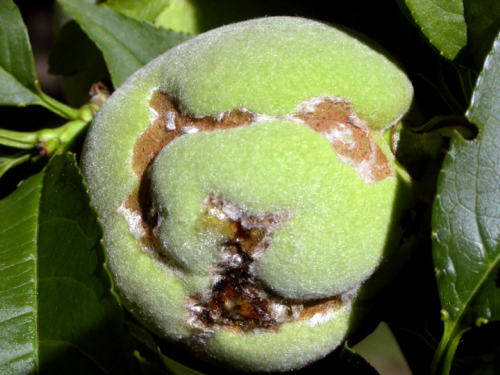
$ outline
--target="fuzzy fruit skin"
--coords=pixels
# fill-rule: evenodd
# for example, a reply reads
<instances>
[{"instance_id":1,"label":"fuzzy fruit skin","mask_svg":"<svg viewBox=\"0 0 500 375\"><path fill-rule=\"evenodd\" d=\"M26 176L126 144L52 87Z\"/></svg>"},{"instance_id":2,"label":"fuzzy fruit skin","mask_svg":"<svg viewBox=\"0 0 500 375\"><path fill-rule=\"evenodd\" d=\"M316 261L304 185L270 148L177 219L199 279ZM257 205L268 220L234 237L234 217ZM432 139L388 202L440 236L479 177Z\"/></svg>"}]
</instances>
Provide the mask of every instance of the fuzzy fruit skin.
<instances>
[{"instance_id":1,"label":"fuzzy fruit skin","mask_svg":"<svg viewBox=\"0 0 500 375\"><path fill-rule=\"evenodd\" d=\"M381 133L401 118L409 108L413 93L411 85L402 70L387 58L344 32L319 23L298 18L279 17L249 21L220 28L201 35L167 52L136 73L113 94L96 116L85 145L82 166L92 198L103 222L110 269L117 289L127 308L149 328L166 339L193 343L191 348L202 357L227 367L249 371L285 371L299 368L327 354L342 342L350 325L349 318L356 289L395 248L401 235L396 221L406 206L399 197L408 195L409 177L395 162ZM175 97L185 111L195 116L214 116L222 112L242 108L262 116L261 123L249 126L249 130L239 128L180 137L161 152L153 166L153 194L160 211L172 212L174 202L180 208L171 220L184 222L183 210L193 217L204 194L214 193L230 196L234 203L255 214L287 208L296 214L276 235L276 244L289 227L295 225L323 244L302 250L292 247L301 240L295 232L284 235L284 241L293 245L274 251L272 245L257 266L265 285L283 298L298 300L339 296L341 302L334 312L285 323L276 331L243 334L229 330L217 330L207 338L196 339L200 331L190 326L186 319L186 298L194 293L207 293L210 289L209 268L216 260L216 250L207 255L194 234L171 239L168 228L162 240L182 243L167 246L179 260L181 273L154 259L139 247L133 220L123 204L138 188L139 178L133 173L132 152L137 139L148 127L155 115L150 108L150 98L158 88ZM324 137L301 124L286 121L286 116L293 114L305 99L327 96L349 100L361 118L369 124L375 142L386 156L394 176L369 184L362 180L351 165L340 162ZM310 219L299 225L302 210L312 216L323 200L327 199L325 215L336 210L343 215L331 215L333 232L324 231L316 236ZM284 154L295 155L299 160L286 167L290 176L280 180L280 169L269 173L278 162L267 131L272 133ZM243 143L219 159L206 146L227 134L232 141ZM219 173L227 159L245 158L241 166L223 175L224 183L211 180L211 175ZM256 193L260 185L251 183L258 174L277 179L278 193L268 190ZM212 174L197 178L188 162L206 164L198 173L213 169ZM252 155L264 156L265 161L245 168ZM332 275L336 269L348 270L340 283ZM162 163L169 153L181 155L174 163ZM192 194L176 203L175 195L186 192ZM325 250L330 238L341 245ZM335 180L343 186L341 195L335 188ZM320 179L330 169L332 174L329 180ZM178 172L164 172L172 164ZM253 149L248 155L241 155L243 149ZM276 122L267 121L265 116L272 116ZM300 160L312 160L301 167ZM330 191L325 186L325 182L332 184ZM186 184L175 189L176 182ZM315 159L318 165L310 167Z\"/></svg>"}]
</instances>

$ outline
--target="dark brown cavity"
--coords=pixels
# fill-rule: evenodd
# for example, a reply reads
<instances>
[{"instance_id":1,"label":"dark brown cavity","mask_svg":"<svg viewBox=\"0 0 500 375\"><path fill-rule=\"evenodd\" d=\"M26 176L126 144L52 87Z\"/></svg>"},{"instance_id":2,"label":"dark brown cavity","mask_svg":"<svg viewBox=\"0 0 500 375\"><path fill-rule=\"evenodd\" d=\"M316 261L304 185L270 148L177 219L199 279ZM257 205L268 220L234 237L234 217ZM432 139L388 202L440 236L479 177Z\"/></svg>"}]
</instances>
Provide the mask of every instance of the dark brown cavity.
<instances>
[{"instance_id":1,"label":"dark brown cavity","mask_svg":"<svg viewBox=\"0 0 500 375\"><path fill-rule=\"evenodd\" d=\"M256 329L278 329L283 322L301 319L309 319L316 314L336 310L342 303L340 297L307 301L287 301L266 289L253 271L255 259L270 245L274 231L290 217L290 213L284 212L253 216L241 210L238 217L226 217L222 219L210 214L210 209L224 210L224 205L231 202L210 194L204 202L206 209L200 218L200 230L217 230L222 238L220 245L221 261L214 265L212 289L209 296L191 295L185 304L190 316L187 325L207 331L216 326L241 331ZM151 198L151 182L149 170L159 152L172 141L183 135L196 132L224 130L252 124L258 122L258 116L244 109L238 109L215 116L196 117L187 113L173 96L158 90L150 98L150 106L155 116L149 127L140 135L133 148L132 163L133 170L140 180L139 188L125 202L124 207L140 217L139 240L142 248L157 259L176 269L181 268L160 251L155 232L158 225L157 213ZM299 121L327 138L341 161L352 165L365 183L373 183L391 176L392 170L386 157L372 139L369 128L358 116L350 104L345 100L325 97L306 100L295 114L284 117L268 118L274 120Z\"/></svg>"},{"instance_id":2,"label":"dark brown cavity","mask_svg":"<svg viewBox=\"0 0 500 375\"><path fill-rule=\"evenodd\" d=\"M192 296L191 302L201 309L201 313L196 314L200 324L206 328L216 325L230 326L245 329L261 328L270 327L277 324L276 320L272 313L271 301L262 293L260 284L251 270L255 253L265 251L270 244L273 233L289 216L287 212L271 213L263 215L251 215L238 208L226 200L211 194L204 201L204 210L201 218L200 231L206 230L211 231L216 230L221 236L220 248L222 260L215 267L213 271L216 281L213 286L210 297Z\"/></svg>"},{"instance_id":3,"label":"dark brown cavity","mask_svg":"<svg viewBox=\"0 0 500 375\"><path fill-rule=\"evenodd\" d=\"M309 319L316 314L337 309L341 303L339 297L310 301L287 301L266 290L252 269L255 257L264 252L271 243L274 232L290 218L290 213L284 211L259 215L251 215L237 208L225 199L210 194L204 201L204 209L201 222L201 231L210 229L214 225L221 234L220 250L222 259L214 268L215 280L209 297L198 295L190 296L187 309L192 313L192 325L206 331L216 326L230 328L236 331L247 331L255 329L275 329L285 322L297 319ZM222 213L230 211L234 218Z\"/></svg>"}]
</instances>

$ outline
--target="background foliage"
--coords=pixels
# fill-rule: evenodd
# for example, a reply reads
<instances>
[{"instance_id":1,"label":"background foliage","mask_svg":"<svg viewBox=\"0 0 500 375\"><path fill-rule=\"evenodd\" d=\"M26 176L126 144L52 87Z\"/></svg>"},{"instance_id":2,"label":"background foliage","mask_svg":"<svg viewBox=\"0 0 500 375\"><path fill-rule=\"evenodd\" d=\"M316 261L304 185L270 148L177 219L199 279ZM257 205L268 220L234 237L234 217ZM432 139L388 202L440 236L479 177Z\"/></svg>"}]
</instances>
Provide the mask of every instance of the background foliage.
<instances>
[{"instance_id":1,"label":"background foliage","mask_svg":"<svg viewBox=\"0 0 500 375\"><path fill-rule=\"evenodd\" d=\"M64 93L41 87L37 77L47 72L36 68L28 34L22 16L41 9L43 2L0 0L0 98L2 121L0 132L0 299L0 373L117 373L171 374L222 373L152 336L122 309L105 266L106 256L101 241L103 233L76 162L89 123L109 93L122 84L128 76L158 55L201 32L232 22L267 15L298 15L343 25L363 32L389 50L403 65L415 86L415 112L406 123L400 122L393 134L398 158L413 175L421 196L411 218L405 223L408 234L420 238L418 248L394 285L388 289L359 336L351 339L353 344L382 321L389 324L414 374L500 374L500 344L498 337L500 313L500 249L500 72L500 2L493 0L308 1L210 0L109 0L100 6L83 0L46 1L53 16L54 38L48 60L48 73L62 77ZM345 344L344 348L297 373L333 372L371 374L377 371Z\"/></svg>"}]
</instances>

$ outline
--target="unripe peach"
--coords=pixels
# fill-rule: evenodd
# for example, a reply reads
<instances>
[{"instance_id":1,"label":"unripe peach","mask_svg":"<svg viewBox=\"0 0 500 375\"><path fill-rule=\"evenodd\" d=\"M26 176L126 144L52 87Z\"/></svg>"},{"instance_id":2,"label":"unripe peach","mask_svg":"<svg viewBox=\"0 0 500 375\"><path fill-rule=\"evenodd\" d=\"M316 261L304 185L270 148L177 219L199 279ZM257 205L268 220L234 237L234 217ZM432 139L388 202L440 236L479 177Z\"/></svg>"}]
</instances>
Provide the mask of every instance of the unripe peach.
<instances>
[{"instance_id":1,"label":"unripe peach","mask_svg":"<svg viewBox=\"0 0 500 375\"><path fill-rule=\"evenodd\" d=\"M409 177L396 163L381 133L404 116L412 102L413 88L403 71L384 55L341 30L301 18L276 17L238 23L207 32L165 53L132 76L105 104L96 117L88 137L82 163L88 186L104 226L109 265L119 294L132 313L159 336L188 344L199 356L227 367L249 371L282 371L299 368L331 352L344 338L351 323L349 318L357 290L397 246L401 233L396 223L405 207L398 195L408 194Z\"/></svg>"}]
</instances>

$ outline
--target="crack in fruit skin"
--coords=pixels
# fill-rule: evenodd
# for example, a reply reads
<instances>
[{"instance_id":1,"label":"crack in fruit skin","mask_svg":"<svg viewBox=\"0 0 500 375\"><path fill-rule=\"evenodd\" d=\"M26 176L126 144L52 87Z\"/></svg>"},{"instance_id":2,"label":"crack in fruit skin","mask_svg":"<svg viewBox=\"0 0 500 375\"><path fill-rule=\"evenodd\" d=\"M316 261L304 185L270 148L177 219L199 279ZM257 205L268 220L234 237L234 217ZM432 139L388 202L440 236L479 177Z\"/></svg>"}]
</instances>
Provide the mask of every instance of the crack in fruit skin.
<instances>
[{"instance_id":1,"label":"crack in fruit skin","mask_svg":"<svg viewBox=\"0 0 500 375\"><path fill-rule=\"evenodd\" d=\"M187 297L186 308L190 315L187 319L188 326L209 333L214 327L231 330L237 333L259 329L275 331L285 322L302 319L309 319L320 312L326 314L339 308L340 300L337 296L320 300L298 301L287 300L275 295L263 286L251 267L255 257L263 253L272 241L272 234L292 215L286 212L272 213L258 216L254 216L241 212L238 218L233 219L222 213L225 206L231 206L230 210L234 212L236 207L225 199L211 195L204 200L205 209L200 219L200 231L209 230L211 226L223 231L224 238L219 246L223 259L215 265L211 273L214 274L210 297L196 294ZM141 228L143 233L139 239L145 251L170 267L182 269L166 255L154 249L158 247L158 239L154 233L159 222L150 197L150 179L143 176L139 197L135 196L128 200L128 209L136 209L142 221ZM218 215L213 213L214 209L219 211ZM136 206L132 206L134 201Z\"/></svg>"},{"instance_id":2,"label":"crack in fruit skin","mask_svg":"<svg viewBox=\"0 0 500 375\"><path fill-rule=\"evenodd\" d=\"M409 178L396 163L382 137L382 132L400 119L409 108L413 93L411 84L394 60L343 30L300 18L280 17L248 21L212 30L172 49L130 77L101 108L88 135L81 165L104 228L109 268L122 303L147 327L164 339L187 345L196 355L226 368L257 372L296 370L326 355L339 346L353 326L352 315L369 277L394 251L401 235L398 220L406 206L397 195L409 191Z\"/></svg>"},{"instance_id":3,"label":"crack in fruit skin","mask_svg":"<svg viewBox=\"0 0 500 375\"><path fill-rule=\"evenodd\" d=\"M233 220L219 211L224 211L224 205L232 205L228 201L212 195L203 200L207 210L203 213L202 225L225 227L225 237L220 246L223 259L213 269L214 279L210 296L206 298L199 294L189 296L186 304L191 316L188 320L189 325L204 332L211 332L214 328L230 330L241 335L253 330L269 330L277 332L283 323L298 320L307 320L318 314L327 314L338 309L342 303L338 296L319 300L297 301L287 300L275 295L261 284L252 266L256 254L264 252L272 239L272 232L290 217L289 213L268 214L258 217L247 215L237 220Z\"/></svg>"},{"instance_id":4,"label":"crack in fruit skin","mask_svg":"<svg viewBox=\"0 0 500 375\"><path fill-rule=\"evenodd\" d=\"M275 329L284 322L312 316L304 311L327 311L332 309L331 301L339 301L337 296L318 301L308 301L306 310L304 301L294 302L270 294L250 270L250 265L254 262L255 248L261 245L261 254L269 244L261 243L268 229L262 222L276 220L270 214L261 218L249 216L245 219L262 223L254 227L243 226L241 220L226 219L224 225L220 219L216 224L226 226L226 238L221 245L221 252L232 252L234 256L241 259L237 265L229 265L221 261L216 265L218 280L213 284L210 298L197 294L188 297L187 310L192 313L187 325L206 331L215 327L235 330ZM170 143L179 137L195 132L220 131L258 123L263 117L242 108L214 116L197 117L187 113L175 97L156 89L151 98L150 107L154 114L151 124L135 142L132 160L134 170L141 180L139 192L130 195L125 208L134 210L142 219L142 227L145 235L141 237L141 243L159 260L180 270L178 265L161 252L155 249L160 246L155 234L158 223L158 214L151 199L150 168L158 154ZM327 138L341 161L358 168L364 163L369 165L367 175L361 177L371 184L392 176L393 172L386 157L372 140L368 125L358 117L352 106L345 99L331 98L310 98L301 103L295 113L278 119L297 121L304 124ZM212 195L205 198L205 206L220 209L224 204L224 199ZM207 212L201 219L202 225L210 226L210 216ZM281 311L277 320L273 315L272 309ZM264 116L264 121L269 121L272 117Z\"/></svg>"},{"instance_id":5,"label":"crack in fruit skin","mask_svg":"<svg viewBox=\"0 0 500 375\"><path fill-rule=\"evenodd\" d=\"M351 104L346 100L341 98L321 97L307 99L299 105L295 113L286 116L276 117L255 114L245 109L238 109L212 116L194 116L188 113L174 96L157 89L153 94L150 101L150 107L155 115L149 127L143 132L134 145L132 161L134 172L140 177L162 149L177 138L192 132L219 131L253 124L261 121L284 120L302 123L324 136L328 139L341 161L352 165L366 183L378 182L393 176L393 172L387 158L372 139L369 125L359 118Z\"/></svg>"},{"instance_id":6,"label":"crack in fruit skin","mask_svg":"<svg viewBox=\"0 0 500 375\"><path fill-rule=\"evenodd\" d=\"M159 90L155 90L150 100L150 107L155 115L151 124L145 132L143 132L134 145L132 161L134 171L140 177L146 168L163 148L175 139L187 133L191 129L196 129L196 131L211 131L229 129L250 124L253 119L252 113L237 110L224 113L217 117L213 116L205 116L200 118L190 115L183 115L184 111L181 107L178 101L174 97Z\"/></svg>"}]
</instances>

